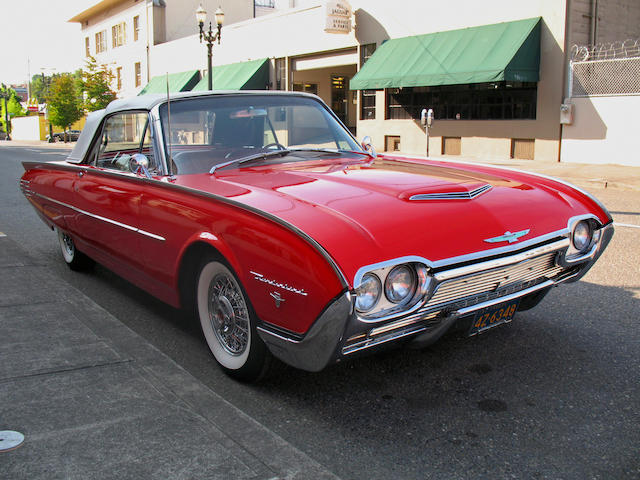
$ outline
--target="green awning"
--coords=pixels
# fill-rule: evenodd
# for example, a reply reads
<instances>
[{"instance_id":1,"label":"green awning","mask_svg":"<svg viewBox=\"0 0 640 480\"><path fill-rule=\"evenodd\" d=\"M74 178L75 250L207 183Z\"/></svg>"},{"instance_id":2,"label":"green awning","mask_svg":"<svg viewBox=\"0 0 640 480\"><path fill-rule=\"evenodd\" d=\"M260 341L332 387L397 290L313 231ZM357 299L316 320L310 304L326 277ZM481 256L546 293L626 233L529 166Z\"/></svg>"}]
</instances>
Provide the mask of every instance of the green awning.
<instances>
[{"instance_id":1,"label":"green awning","mask_svg":"<svg viewBox=\"0 0 640 480\"><path fill-rule=\"evenodd\" d=\"M354 90L463 84L503 81L537 82L539 78L540 38L541 18L529 19L388 40L379 47L350 82L350 89Z\"/></svg>"},{"instance_id":2,"label":"green awning","mask_svg":"<svg viewBox=\"0 0 640 480\"><path fill-rule=\"evenodd\" d=\"M167 75L161 75L153 77L145 87L141 91L138 95L141 95L155 93L167 93L167 80L169 85L169 91L173 93L178 92L189 91L197 84L200 79L200 74L199 70L191 70L186 72L174 73Z\"/></svg>"},{"instance_id":3,"label":"green awning","mask_svg":"<svg viewBox=\"0 0 640 480\"><path fill-rule=\"evenodd\" d=\"M213 66L213 90L264 90L269 82L269 63L267 58L256 60L223 65ZM208 75L204 75L200 82L192 89L195 91L204 91L208 89Z\"/></svg>"}]
</instances>

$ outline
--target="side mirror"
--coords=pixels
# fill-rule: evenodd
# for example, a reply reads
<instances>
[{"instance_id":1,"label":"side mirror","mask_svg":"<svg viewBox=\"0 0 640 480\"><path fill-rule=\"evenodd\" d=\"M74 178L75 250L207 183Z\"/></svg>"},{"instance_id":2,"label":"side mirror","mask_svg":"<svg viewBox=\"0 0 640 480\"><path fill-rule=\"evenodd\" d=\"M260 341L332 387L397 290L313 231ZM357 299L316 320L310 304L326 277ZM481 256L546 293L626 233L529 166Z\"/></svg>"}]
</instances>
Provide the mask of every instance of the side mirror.
<instances>
[{"instance_id":1,"label":"side mirror","mask_svg":"<svg viewBox=\"0 0 640 480\"><path fill-rule=\"evenodd\" d=\"M370 156L374 157L374 159L377 155L377 154L373 146L372 141L370 136L365 136L362 141L361 144L364 150L368 152Z\"/></svg>"},{"instance_id":2,"label":"side mirror","mask_svg":"<svg viewBox=\"0 0 640 480\"><path fill-rule=\"evenodd\" d=\"M149 161L145 154L137 153L132 155L129 161L130 171L137 174L144 174L148 178L152 178L150 174L148 169L149 165Z\"/></svg>"}]
</instances>

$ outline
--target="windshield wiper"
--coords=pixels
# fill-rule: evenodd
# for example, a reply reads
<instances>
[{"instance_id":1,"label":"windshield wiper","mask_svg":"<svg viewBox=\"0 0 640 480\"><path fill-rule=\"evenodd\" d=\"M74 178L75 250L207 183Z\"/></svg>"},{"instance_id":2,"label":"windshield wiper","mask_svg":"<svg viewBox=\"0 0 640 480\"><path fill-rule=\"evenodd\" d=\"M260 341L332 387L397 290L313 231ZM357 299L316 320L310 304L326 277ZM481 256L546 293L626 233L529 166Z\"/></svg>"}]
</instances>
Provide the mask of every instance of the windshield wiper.
<instances>
[{"instance_id":1,"label":"windshield wiper","mask_svg":"<svg viewBox=\"0 0 640 480\"><path fill-rule=\"evenodd\" d=\"M366 156L371 158L371 155L367 152L352 150L342 149L320 148L292 148L288 150L291 152L303 151L318 152L344 154L357 154Z\"/></svg>"},{"instance_id":2,"label":"windshield wiper","mask_svg":"<svg viewBox=\"0 0 640 480\"><path fill-rule=\"evenodd\" d=\"M271 151L258 153L225 162L215 165L210 169L209 174L214 174L216 170L224 168L228 166L234 165L238 165L255 160L260 159L265 159L276 156L284 156L289 154L292 150L284 149Z\"/></svg>"}]
</instances>

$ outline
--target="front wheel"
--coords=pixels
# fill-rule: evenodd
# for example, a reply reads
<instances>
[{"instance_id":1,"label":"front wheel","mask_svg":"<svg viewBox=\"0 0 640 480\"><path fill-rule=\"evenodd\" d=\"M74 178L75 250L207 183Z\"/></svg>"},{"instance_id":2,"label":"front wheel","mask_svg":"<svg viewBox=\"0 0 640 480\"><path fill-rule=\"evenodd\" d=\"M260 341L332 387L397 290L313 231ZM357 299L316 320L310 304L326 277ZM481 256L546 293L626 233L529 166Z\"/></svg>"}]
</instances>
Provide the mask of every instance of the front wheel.
<instances>
[{"instance_id":1,"label":"front wheel","mask_svg":"<svg viewBox=\"0 0 640 480\"><path fill-rule=\"evenodd\" d=\"M197 278L196 302L198 315L203 333L209 347L217 362L228 375L243 381L256 381L266 372L270 358L268 350L257 334L255 316L244 292L234 274L226 265L215 259L210 259L204 262Z\"/></svg>"},{"instance_id":2,"label":"front wheel","mask_svg":"<svg viewBox=\"0 0 640 480\"><path fill-rule=\"evenodd\" d=\"M71 270L80 271L90 269L94 264L93 260L92 260L81 252L76 249L75 244L71 236L59 229L58 230L58 237L62 255L65 262Z\"/></svg>"}]
</instances>

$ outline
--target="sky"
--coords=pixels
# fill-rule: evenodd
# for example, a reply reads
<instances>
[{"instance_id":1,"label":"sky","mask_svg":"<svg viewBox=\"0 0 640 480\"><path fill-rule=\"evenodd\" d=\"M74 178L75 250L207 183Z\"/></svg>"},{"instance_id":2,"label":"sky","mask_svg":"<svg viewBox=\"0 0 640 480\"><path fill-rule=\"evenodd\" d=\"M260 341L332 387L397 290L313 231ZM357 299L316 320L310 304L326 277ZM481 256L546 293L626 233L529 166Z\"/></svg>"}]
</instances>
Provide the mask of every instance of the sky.
<instances>
[{"instance_id":1,"label":"sky","mask_svg":"<svg viewBox=\"0 0 640 480\"><path fill-rule=\"evenodd\" d=\"M45 74L73 71L83 66L83 47L80 32L80 24L67 22L70 18L97 2L97 0L0 0L0 16L2 20L0 28L1 39L0 48L0 83L9 84L25 84L30 75L39 74L44 70Z\"/></svg>"}]
</instances>

